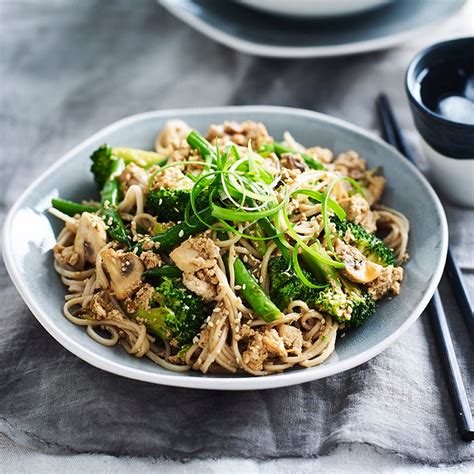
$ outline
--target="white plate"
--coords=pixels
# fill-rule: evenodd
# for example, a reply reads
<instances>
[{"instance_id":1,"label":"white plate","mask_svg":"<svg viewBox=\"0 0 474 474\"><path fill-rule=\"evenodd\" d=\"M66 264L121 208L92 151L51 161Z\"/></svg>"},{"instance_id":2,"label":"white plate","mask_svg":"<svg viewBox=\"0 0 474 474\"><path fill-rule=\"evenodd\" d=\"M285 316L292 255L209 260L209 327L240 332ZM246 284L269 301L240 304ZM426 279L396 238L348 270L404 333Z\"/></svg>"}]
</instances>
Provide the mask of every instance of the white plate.
<instances>
[{"instance_id":1,"label":"white plate","mask_svg":"<svg viewBox=\"0 0 474 474\"><path fill-rule=\"evenodd\" d=\"M250 54L260 56L288 58L322 57L346 55L366 52L389 48L418 34L423 30L437 25L459 10L466 0L396 0L375 10L345 17L304 20L298 20L271 15L252 10L236 3L223 0L157 0L161 5L178 18L205 35L231 48Z\"/></svg>"},{"instance_id":2,"label":"white plate","mask_svg":"<svg viewBox=\"0 0 474 474\"><path fill-rule=\"evenodd\" d=\"M448 237L446 220L443 209L435 193L421 173L395 150L376 137L355 126L325 115L303 110L278 107L250 106L161 111L135 115L119 121L98 132L61 158L29 187L17 201L6 218L3 234L4 257L7 269L17 289L37 319L56 340L71 352L94 366L119 375L148 382L189 388L240 390L281 387L322 378L356 367L375 356L399 338L415 321L428 303L441 277L446 256ZM76 200L89 198L97 192L91 173L89 155L102 143L151 149L157 132L169 118L181 118L203 133L213 123L220 123L225 120L254 120L264 122L273 136L280 138L285 130L290 130L297 140L306 145L318 145L332 148L336 153L351 149L357 150L367 160L370 167L382 166L389 181L382 201L405 213L412 223L409 251L411 258L405 268L405 278L400 296L380 302L376 313L364 326L347 332L346 337L338 340L335 354L322 365L306 369L296 369L283 373L258 378L245 375L205 375L195 372L177 373L166 370L145 359L138 359L129 355L120 347L109 348L96 343L86 333L85 329L69 322L62 314L65 289L53 268L52 248L61 224L46 212L53 196Z\"/></svg>"}]
</instances>

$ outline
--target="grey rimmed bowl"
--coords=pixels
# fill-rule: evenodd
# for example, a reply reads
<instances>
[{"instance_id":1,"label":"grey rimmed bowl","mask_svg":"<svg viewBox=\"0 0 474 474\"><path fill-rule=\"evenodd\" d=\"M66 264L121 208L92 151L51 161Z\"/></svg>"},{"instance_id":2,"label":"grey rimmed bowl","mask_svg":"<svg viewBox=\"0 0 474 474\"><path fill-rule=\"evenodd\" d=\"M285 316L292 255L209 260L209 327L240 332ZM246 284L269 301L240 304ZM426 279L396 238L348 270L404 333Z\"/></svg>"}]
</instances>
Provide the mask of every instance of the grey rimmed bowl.
<instances>
[{"instance_id":1,"label":"grey rimmed bowl","mask_svg":"<svg viewBox=\"0 0 474 474\"><path fill-rule=\"evenodd\" d=\"M69 152L34 182L22 195L10 211L5 222L3 233L4 258L9 274L24 300L40 323L60 344L79 357L97 367L119 375L148 382L181 387L230 390L264 389L291 385L326 377L360 365L375 356L397 340L415 321L426 306L440 280L447 252L448 232L444 211L436 195L424 177L394 149L369 133L346 122L321 114L304 110L278 107L251 106L173 110L150 112L129 117L119 121L98 132ZM57 220L46 213L52 198L57 196L75 200L86 199L98 194L89 169L89 157L92 151L105 142L113 145L152 148L157 131L171 118L183 119L200 131L206 131L210 124L230 120L240 121L249 119L264 122L273 136L279 139L287 129L303 144L329 147L337 153L350 149L358 151L367 161L370 167L382 166L389 181L382 202L405 213L412 224L409 248L411 258L405 267L406 275L400 296L380 303L376 314L362 327L347 333L345 338L338 340L335 354L322 365L307 369L296 369L283 373L259 378L243 375L205 375L193 372L181 373L170 372L145 359L137 359L129 355L119 347L109 349L94 342L82 327L75 326L65 319L62 313L65 289L53 268L52 248L61 226Z\"/></svg>"}]
</instances>

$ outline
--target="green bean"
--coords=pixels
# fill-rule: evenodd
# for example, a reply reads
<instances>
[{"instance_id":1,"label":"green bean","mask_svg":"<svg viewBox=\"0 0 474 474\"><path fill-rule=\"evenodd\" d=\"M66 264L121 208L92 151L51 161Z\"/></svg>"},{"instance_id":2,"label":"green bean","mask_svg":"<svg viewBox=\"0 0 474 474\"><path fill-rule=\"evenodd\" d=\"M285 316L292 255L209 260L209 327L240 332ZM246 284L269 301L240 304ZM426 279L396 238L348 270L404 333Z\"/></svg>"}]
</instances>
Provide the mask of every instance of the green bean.
<instances>
[{"instance_id":1,"label":"green bean","mask_svg":"<svg viewBox=\"0 0 474 474\"><path fill-rule=\"evenodd\" d=\"M90 205L86 205L79 203L67 200L56 198L52 198L52 206L56 209L70 216L73 216L77 214L81 214L84 212L92 212L90 213L96 212L99 208L98 206Z\"/></svg>"},{"instance_id":2,"label":"green bean","mask_svg":"<svg viewBox=\"0 0 474 474\"><path fill-rule=\"evenodd\" d=\"M169 249L172 247L177 245L185 240L189 237L198 233L208 228L208 224L212 223L212 212L210 208L205 208L205 209L190 217L187 222L184 221L176 225L162 233L154 236L147 240L159 245L154 247L152 250L156 252ZM144 242L140 242L135 246L138 248L137 253L140 253L143 249Z\"/></svg>"},{"instance_id":3,"label":"green bean","mask_svg":"<svg viewBox=\"0 0 474 474\"><path fill-rule=\"evenodd\" d=\"M240 292L245 300L253 309L257 315L267 322L271 322L280 317L281 317L282 313L264 292L253 275L249 271L241 260L237 257L234 262L235 283L241 287Z\"/></svg>"},{"instance_id":4,"label":"green bean","mask_svg":"<svg viewBox=\"0 0 474 474\"><path fill-rule=\"evenodd\" d=\"M144 277L157 278L167 277L170 278L177 278L182 276L181 270L177 267L173 265L162 265L164 266L154 268L149 270L146 270L143 274Z\"/></svg>"},{"instance_id":5,"label":"green bean","mask_svg":"<svg viewBox=\"0 0 474 474\"><path fill-rule=\"evenodd\" d=\"M120 194L120 184L116 176L122 172L125 166L124 162L121 158L112 162L110 177L106 182L101 192L101 204L102 206L99 212L107 227L107 233L112 240L116 240L128 246L130 245L130 240L124 224L116 207L118 205Z\"/></svg>"},{"instance_id":6,"label":"green bean","mask_svg":"<svg viewBox=\"0 0 474 474\"><path fill-rule=\"evenodd\" d=\"M279 157L285 153L289 153L298 154L302 157L305 162L311 169L322 170L324 169L324 165L312 157L304 153L292 148L282 144L283 143L274 142L273 144L263 145L259 151L269 153L273 152Z\"/></svg>"}]
</instances>

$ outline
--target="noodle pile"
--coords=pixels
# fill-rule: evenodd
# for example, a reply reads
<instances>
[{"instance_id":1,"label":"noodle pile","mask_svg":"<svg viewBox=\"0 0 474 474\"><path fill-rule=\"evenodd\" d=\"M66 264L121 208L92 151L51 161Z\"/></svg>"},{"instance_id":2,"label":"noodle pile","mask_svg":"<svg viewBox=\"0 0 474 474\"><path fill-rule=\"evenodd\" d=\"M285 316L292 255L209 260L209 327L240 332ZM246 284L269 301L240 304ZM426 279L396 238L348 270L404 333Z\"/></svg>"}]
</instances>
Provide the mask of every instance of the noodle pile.
<instances>
[{"instance_id":1,"label":"noodle pile","mask_svg":"<svg viewBox=\"0 0 474 474\"><path fill-rule=\"evenodd\" d=\"M243 372L257 376L280 372L296 366L312 367L322 363L334 352L338 330L345 327L330 316L308 306L307 301L293 300L274 321L266 322L244 301L239 293L240 287L235 283L234 262L237 257L244 262L267 295L270 287L269 261L280 254L277 245L271 240L264 241L266 248L264 254L259 250L262 242L245 237L246 223L236 223L239 234L226 229L210 228L200 233L200 237L210 239L220 250L215 273L217 291L212 303L213 308L192 343L180 355L170 342L147 331L147 326L138 319L131 318L123 301L118 299L111 288L110 276L104 267L103 254L111 249L120 250L121 244L110 240L98 252L94 263L80 268L65 257L74 254L74 244L78 230L80 215L70 216L52 207L49 212L64 222L64 227L57 238L54 267L67 289L63 310L65 317L74 324L86 327L88 335L98 343L108 346L120 345L130 354L136 357L146 357L164 368L175 371L197 370L203 373L232 373ZM282 166L273 154L268 158L268 165L285 182L287 193L310 186L313 191L325 191L338 176L348 176L366 184L370 190L371 174L364 169L365 161L346 153L334 160L329 156L329 150L316 148L305 150L325 163L325 170L302 170ZM134 242L147 237L157 223L155 216L147 212L146 187L130 183L117 209ZM392 249L398 265L406 260L409 226L408 220L400 213L376 203L380 196L375 196L369 208L378 230L384 233L384 244ZM321 217L322 203L311 201L308 196L296 194L290 198L287 209L291 225L303 243L319 238L324 242L324 225ZM175 125L161 133L157 144L160 150L170 152L176 162L192 162L182 165L183 169L199 169L200 156L182 144L182 130ZM255 146L262 137L257 133L223 132L217 127L209 131L208 138L235 143L245 147L250 139ZM333 185L331 197L338 203L350 199L350 190L340 181ZM290 333L302 338L300 346L288 344L279 351L271 351L271 343L285 341L285 334ZM299 151L303 149L286 134L286 143ZM95 311L98 294L105 312ZM167 253L161 257L165 264L173 263ZM287 228L284 218L278 216L280 228ZM260 357L260 362L256 364L255 357Z\"/></svg>"}]
</instances>

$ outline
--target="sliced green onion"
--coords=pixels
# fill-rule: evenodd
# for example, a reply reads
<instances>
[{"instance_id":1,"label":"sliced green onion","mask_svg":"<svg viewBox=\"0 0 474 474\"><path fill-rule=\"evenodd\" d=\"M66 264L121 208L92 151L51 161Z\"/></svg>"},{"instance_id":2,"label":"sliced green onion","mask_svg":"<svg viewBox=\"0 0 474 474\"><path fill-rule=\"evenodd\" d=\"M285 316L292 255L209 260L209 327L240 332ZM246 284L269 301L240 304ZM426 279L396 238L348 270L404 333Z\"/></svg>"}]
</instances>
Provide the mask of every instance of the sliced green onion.
<instances>
[{"instance_id":1,"label":"sliced green onion","mask_svg":"<svg viewBox=\"0 0 474 474\"><path fill-rule=\"evenodd\" d=\"M315 259L321 263L337 268L344 268L344 264L340 262L324 256L320 255L313 250L302 240L294 229L294 227L290 221L288 216L284 209L281 210L283 211L282 215L286 225L287 225L287 232L301 247L301 248Z\"/></svg>"},{"instance_id":2,"label":"sliced green onion","mask_svg":"<svg viewBox=\"0 0 474 474\"><path fill-rule=\"evenodd\" d=\"M324 198L324 194L323 192L307 189L299 189L290 193L293 195L302 194L314 199L319 202L323 202ZM333 199L329 198L328 202L328 206L336 215L340 220L344 220L346 217L346 213L342 207Z\"/></svg>"},{"instance_id":3,"label":"sliced green onion","mask_svg":"<svg viewBox=\"0 0 474 474\"><path fill-rule=\"evenodd\" d=\"M365 198L365 194L362 187L361 186L355 179L348 177L344 177L340 179L349 182L354 188L355 192L360 194L361 196ZM350 193L351 195L355 193Z\"/></svg>"},{"instance_id":4,"label":"sliced green onion","mask_svg":"<svg viewBox=\"0 0 474 474\"><path fill-rule=\"evenodd\" d=\"M329 250L333 251L334 249L331 236L329 224L328 205L329 198L335 186L340 180L340 178L336 178L333 182L328 185L324 193L324 196L321 207L321 212L323 220L324 230L327 243Z\"/></svg>"},{"instance_id":5,"label":"sliced green onion","mask_svg":"<svg viewBox=\"0 0 474 474\"><path fill-rule=\"evenodd\" d=\"M235 227L229 224L227 221L219 219L218 221L222 226L221 231L223 227L226 231L229 231L249 240L264 241L273 240L280 237L284 233L278 233L270 236L258 237L254 235L244 233L240 231ZM262 222L264 221L262 218Z\"/></svg>"},{"instance_id":6,"label":"sliced green onion","mask_svg":"<svg viewBox=\"0 0 474 474\"><path fill-rule=\"evenodd\" d=\"M306 286L316 289L321 289L326 287L329 285L318 285L311 282L304 274L299 263L298 258L298 252L299 244L297 243L293 248L292 255L292 259L293 267L297 276L302 282Z\"/></svg>"},{"instance_id":7,"label":"sliced green onion","mask_svg":"<svg viewBox=\"0 0 474 474\"><path fill-rule=\"evenodd\" d=\"M240 211L221 207L214 204L212 206L212 215L217 218L226 220L230 220L236 222L252 222L272 215L278 212L285 203L283 200L281 203L276 206L266 210L250 212L246 211Z\"/></svg>"}]
</instances>

